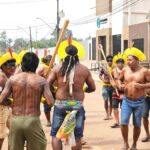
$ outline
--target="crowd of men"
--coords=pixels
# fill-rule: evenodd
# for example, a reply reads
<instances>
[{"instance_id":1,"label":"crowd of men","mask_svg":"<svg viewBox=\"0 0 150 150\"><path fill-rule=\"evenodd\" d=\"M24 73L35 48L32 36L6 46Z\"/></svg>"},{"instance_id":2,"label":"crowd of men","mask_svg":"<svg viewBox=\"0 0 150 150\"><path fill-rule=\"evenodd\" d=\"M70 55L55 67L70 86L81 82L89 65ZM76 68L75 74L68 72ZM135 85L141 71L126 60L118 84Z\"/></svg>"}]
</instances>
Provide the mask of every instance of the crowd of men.
<instances>
[{"instance_id":1,"label":"crowd of men","mask_svg":"<svg viewBox=\"0 0 150 150\"><path fill-rule=\"evenodd\" d=\"M0 99L0 148L1 150L4 139L8 134L8 128L9 130L9 135L8 146L9 150L24 150L25 140L27 145L26 144L28 150L46 150L47 140L43 131L39 117L41 112L40 109L41 100L44 104L44 111L47 121L47 126L51 126L52 146L53 150L62 150L63 148L62 141L56 137L57 133L63 122L66 116L68 111L77 110L76 119L76 125L74 129L74 133L76 145L72 147L72 150L82 150L82 140L84 128L85 114L83 103L85 95L84 94L85 92L90 93L96 90L95 84L91 74L88 68L81 64L80 64L77 47L73 45L68 45L65 49L66 56L59 65L54 65L47 78L48 69L48 65L52 57L53 56L46 56L42 61L44 65L40 68L38 68L39 64L39 59L36 54L29 52L25 52L21 58L17 56L14 52L8 52L0 57L0 88L1 92ZM110 120L112 117L112 110L116 122L110 127L117 128L121 127L121 131L124 143L122 150L137 150L137 142L140 134L142 117L143 117L143 122L146 133L146 137L141 140L146 143L150 138L148 116L149 118L150 102L150 72L147 68L143 67L139 64L140 58L134 53L127 56L127 61L121 53L113 57L110 55L106 57L106 63L100 68L99 76L102 82L102 94L104 101L104 106L106 114L105 120ZM128 141L128 127L131 114L133 115L133 142L130 148ZM51 106L54 106L52 121L50 119ZM119 103L121 106L121 118L119 118Z\"/></svg>"},{"instance_id":2,"label":"crowd of men","mask_svg":"<svg viewBox=\"0 0 150 150\"><path fill-rule=\"evenodd\" d=\"M146 137L142 139L142 142L146 142L150 140L149 125L148 116L149 118L150 102L149 94L150 92L150 71L146 68L141 66L139 62L140 61L140 57L138 57L131 49L131 54L127 56L127 60L125 60L125 57L121 54L119 54L115 56L114 57L110 55L106 57L106 59L108 66L104 67L104 65L100 70L99 76L102 81L102 94L104 101L104 106L106 113L106 118L103 120L107 120L111 119L111 115L112 109L113 109L115 121L114 125L110 127L115 128L121 127L121 131L124 143L122 150L127 150L130 148L130 150L137 150L137 142L140 134L141 128L142 116L143 118L143 123L146 133ZM131 146L132 147L129 146L128 139L128 127L131 114L133 115L133 142ZM119 113L118 108L120 103L121 107L121 119L119 119ZM110 73L113 77L113 79L111 78L110 77ZM127 61L126 65L125 61Z\"/></svg>"}]
</instances>

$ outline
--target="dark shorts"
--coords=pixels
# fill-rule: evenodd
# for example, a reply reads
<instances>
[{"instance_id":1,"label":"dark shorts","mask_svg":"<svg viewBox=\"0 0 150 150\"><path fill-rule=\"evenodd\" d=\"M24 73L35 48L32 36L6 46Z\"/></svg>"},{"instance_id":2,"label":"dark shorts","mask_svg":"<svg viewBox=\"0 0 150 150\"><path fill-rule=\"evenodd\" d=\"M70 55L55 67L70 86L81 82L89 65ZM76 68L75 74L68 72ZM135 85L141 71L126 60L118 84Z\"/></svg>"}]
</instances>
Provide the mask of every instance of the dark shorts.
<instances>
[{"instance_id":1,"label":"dark shorts","mask_svg":"<svg viewBox=\"0 0 150 150\"><path fill-rule=\"evenodd\" d=\"M49 106L46 104L44 104L44 112L47 113L51 111L51 106Z\"/></svg>"},{"instance_id":2,"label":"dark shorts","mask_svg":"<svg viewBox=\"0 0 150 150\"><path fill-rule=\"evenodd\" d=\"M54 108L53 119L52 124L51 135L52 137L56 137L57 132L61 125L67 113L66 111L70 111L75 110L72 106L62 106L64 107L55 106ZM77 115L76 116L76 125L74 133L75 134L75 138L77 139L82 137L83 135L84 122L85 116L85 111L82 105L81 107L77 109L78 111Z\"/></svg>"},{"instance_id":3,"label":"dark shorts","mask_svg":"<svg viewBox=\"0 0 150 150\"><path fill-rule=\"evenodd\" d=\"M144 97L142 97L138 100L131 100L126 97L124 97L123 100L121 108L121 125L127 125L129 124L129 120L132 113L133 117L133 125L136 127L141 127L142 114L144 102Z\"/></svg>"},{"instance_id":4,"label":"dark shorts","mask_svg":"<svg viewBox=\"0 0 150 150\"><path fill-rule=\"evenodd\" d=\"M104 101L112 100L112 96L113 90L114 90L112 86L103 86L102 89L102 94Z\"/></svg>"},{"instance_id":5,"label":"dark shorts","mask_svg":"<svg viewBox=\"0 0 150 150\"><path fill-rule=\"evenodd\" d=\"M144 118L148 118L149 117L150 105L150 97L146 97L144 102L143 111L143 116Z\"/></svg>"},{"instance_id":6,"label":"dark shorts","mask_svg":"<svg viewBox=\"0 0 150 150\"><path fill-rule=\"evenodd\" d=\"M112 108L119 108L119 103L120 105L121 108L122 100L119 100L115 98L113 98L112 103Z\"/></svg>"}]
</instances>

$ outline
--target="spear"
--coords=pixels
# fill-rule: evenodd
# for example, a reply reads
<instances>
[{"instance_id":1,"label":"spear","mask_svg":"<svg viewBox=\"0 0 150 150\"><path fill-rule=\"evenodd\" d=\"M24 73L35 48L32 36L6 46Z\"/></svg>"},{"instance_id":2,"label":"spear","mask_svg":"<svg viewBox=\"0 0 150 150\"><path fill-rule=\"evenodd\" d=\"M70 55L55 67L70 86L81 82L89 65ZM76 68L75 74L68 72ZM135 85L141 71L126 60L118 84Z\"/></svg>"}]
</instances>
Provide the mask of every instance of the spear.
<instances>
[{"instance_id":1,"label":"spear","mask_svg":"<svg viewBox=\"0 0 150 150\"><path fill-rule=\"evenodd\" d=\"M51 60L49 64L48 70L46 75L46 79L48 77L49 73L50 72L55 59L56 55L58 51L58 49L59 47L65 32L69 23L69 20L66 20L64 23L63 27L58 40L56 45L54 53Z\"/></svg>"},{"instance_id":2,"label":"spear","mask_svg":"<svg viewBox=\"0 0 150 150\"><path fill-rule=\"evenodd\" d=\"M107 67L108 68L109 68L108 61L107 63L106 56L105 55L101 44L99 44L99 48L102 54ZM109 69L108 70L108 71L110 78L113 82L115 82ZM119 97L119 94L117 88L115 88L116 93Z\"/></svg>"}]
</instances>

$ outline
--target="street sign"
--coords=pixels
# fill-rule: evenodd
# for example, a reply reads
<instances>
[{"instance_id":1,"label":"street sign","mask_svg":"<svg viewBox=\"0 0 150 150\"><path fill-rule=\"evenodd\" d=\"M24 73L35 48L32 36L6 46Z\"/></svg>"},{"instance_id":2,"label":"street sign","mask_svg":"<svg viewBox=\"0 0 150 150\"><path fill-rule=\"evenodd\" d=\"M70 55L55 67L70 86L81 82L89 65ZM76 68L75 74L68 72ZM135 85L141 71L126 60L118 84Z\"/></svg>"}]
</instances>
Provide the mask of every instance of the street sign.
<instances>
[{"instance_id":1,"label":"street sign","mask_svg":"<svg viewBox=\"0 0 150 150\"><path fill-rule=\"evenodd\" d=\"M97 27L100 28L101 21L100 18L97 18L96 23Z\"/></svg>"}]
</instances>

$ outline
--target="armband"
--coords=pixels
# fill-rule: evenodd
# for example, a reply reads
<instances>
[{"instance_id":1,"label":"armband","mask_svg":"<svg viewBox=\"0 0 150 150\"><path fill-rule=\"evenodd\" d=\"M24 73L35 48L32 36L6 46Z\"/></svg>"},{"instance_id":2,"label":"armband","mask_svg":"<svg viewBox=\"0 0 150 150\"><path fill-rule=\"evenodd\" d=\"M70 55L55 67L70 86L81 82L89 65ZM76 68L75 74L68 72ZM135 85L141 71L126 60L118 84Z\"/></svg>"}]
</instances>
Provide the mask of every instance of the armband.
<instances>
[{"instance_id":1,"label":"armband","mask_svg":"<svg viewBox=\"0 0 150 150\"><path fill-rule=\"evenodd\" d=\"M46 100L43 96L41 99L41 103L45 103Z\"/></svg>"}]
</instances>

